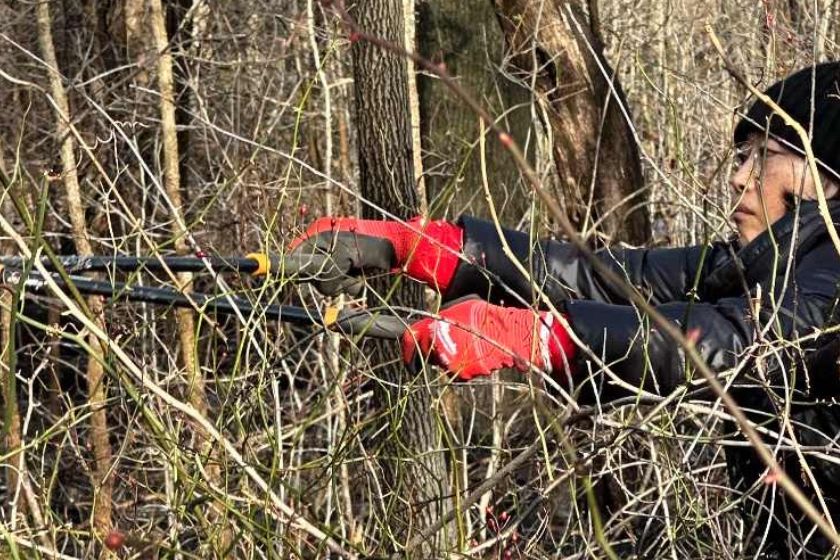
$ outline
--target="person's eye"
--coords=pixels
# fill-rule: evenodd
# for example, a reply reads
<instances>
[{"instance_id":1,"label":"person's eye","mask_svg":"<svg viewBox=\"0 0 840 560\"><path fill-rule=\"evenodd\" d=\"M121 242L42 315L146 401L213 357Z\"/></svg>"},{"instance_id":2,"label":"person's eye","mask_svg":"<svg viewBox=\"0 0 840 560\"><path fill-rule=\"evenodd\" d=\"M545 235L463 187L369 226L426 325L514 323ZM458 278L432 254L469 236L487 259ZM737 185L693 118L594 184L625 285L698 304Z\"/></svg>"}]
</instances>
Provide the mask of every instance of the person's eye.
<instances>
[{"instance_id":1,"label":"person's eye","mask_svg":"<svg viewBox=\"0 0 840 560\"><path fill-rule=\"evenodd\" d=\"M734 156L734 160L738 165L742 165L749 159L751 152L751 148L748 146L739 146L735 148Z\"/></svg>"},{"instance_id":2,"label":"person's eye","mask_svg":"<svg viewBox=\"0 0 840 560\"><path fill-rule=\"evenodd\" d=\"M761 155L759 156L763 159L767 159L765 158L769 157L775 153L772 149L765 145L762 145L757 147L757 153Z\"/></svg>"}]
</instances>

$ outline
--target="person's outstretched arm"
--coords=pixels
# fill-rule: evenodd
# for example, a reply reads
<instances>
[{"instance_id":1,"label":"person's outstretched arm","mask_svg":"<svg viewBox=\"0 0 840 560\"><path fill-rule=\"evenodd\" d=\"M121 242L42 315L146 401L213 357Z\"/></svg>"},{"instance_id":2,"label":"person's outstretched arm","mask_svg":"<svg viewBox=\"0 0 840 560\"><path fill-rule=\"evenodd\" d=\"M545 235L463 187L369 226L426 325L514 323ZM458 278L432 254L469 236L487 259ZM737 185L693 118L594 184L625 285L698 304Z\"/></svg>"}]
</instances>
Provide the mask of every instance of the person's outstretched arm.
<instances>
[{"instance_id":1,"label":"person's outstretched arm","mask_svg":"<svg viewBox=\"0 0 840 560\"><path fill-rule=\"evenodd\" d=\"M503 229L501 237L494 223L463 216L457 223L463 235L462 257L445 293L446 299L454 299L469 294L476 294L495 302L518 305L517 298L526 302L534 302L534 286L539 286L554 304L569 300L587 300L618 304L628 303L622 291L605 280L573 244L550 240L538 240L522 232ZM676 301L686 301L697 280L702 287L703 277L725 254L723 243L706 246L647 249L610 248L597 251L596 257L626 281L647 295L654 304ZM531 278L525 277L504 251L502 237L515 257L529 273Z\"/></svg>"},{"instance_id":2,"label":"person's outstretched arm","mask_svg":"<svg viewBox=\"0 0 840 560\"><path fill-rule=\"evenodd\" d=\"M323 292L331 294L346 291L360 284L359 277L369 272L393 271L405 273L414 280L424 282L441 293L446 301L475 294L492 302L518 306L534 301L534 286L539 286L555 304L572 298L614 303L627 303L622 293L602 279L573 245L551 240L537 240L522 232L505 229L501 238L494 223L464 216L456 223L441 220L426 220L418 217L405 222L326 217L316 221L290 245L290 252L328 254L348 276L317 280L317 287ZM722 245L711 245L705 250L701 247L670 249L605 249L597 253L598 258L630 283L650 296L654 303L685 300L695 281L723 254ZM530 274L530 279L515 266L504 252L502 238L507 242L516 258Z\"/></svg>"}]
</instances>

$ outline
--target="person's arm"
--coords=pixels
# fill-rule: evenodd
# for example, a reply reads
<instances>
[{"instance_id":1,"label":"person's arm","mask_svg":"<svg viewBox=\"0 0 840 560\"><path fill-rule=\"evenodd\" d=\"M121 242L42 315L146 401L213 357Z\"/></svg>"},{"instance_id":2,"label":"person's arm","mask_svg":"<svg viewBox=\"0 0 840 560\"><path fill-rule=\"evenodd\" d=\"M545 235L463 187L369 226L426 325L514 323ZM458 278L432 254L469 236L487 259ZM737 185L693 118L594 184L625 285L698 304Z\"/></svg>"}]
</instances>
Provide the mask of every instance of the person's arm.
<instances>
[{"instance_id":1,"label":"person's arm","mask_svg":"<svg viewBox=\"0 0 840 560\"><path fill-rule=\"evenodd\" d=\"M289 246L290 253L300 255L331 255L330 275L320 274L311 279L322 292L330 295L353 290L361 285L361 276L370 271L403 271L411 278L426 283L443 294L445 302L469 295L476 295L495 303L518 306L534 303L534 286L539 286L555 304L570 299L586 299L614 303L626 303L623 293L603 279L573 245L551 240L537 240L522 232L503 229L503 236L517 259L530 273L533 283L508 259L494 223L463 216L457 223L440 220L431 221L415 218L406 222L365 220L327 217L316 221ZM684 300L698 278L702 286L703 273L724 253L722 244L708 246L667 249L606 249L596 253L599 259L656 303Z\"/></svg>"},{"instance_id":2,"label":"person's arm","mask_svg":"<svg viewBox=\"0 0 840 560\"><path fill-rule=\"evenodd\" d=\"M628 303L622 292L610 284L595 271L588 260L572 244L549 240L535 239L523 232L502 229L504 238L518 261L530 272L533 282L524 276L504 252L502 240L494 223L463 216L457 223L463 232L463 256L444 294L447 299L455 299L468 294L476 294L495 302L503 301L509 305L517 305L514 294L526 302L533 301L533 285L539 286L555 304L572 299L584 299L607 303L621 304ZM724 254L723 244L701 247L642 249L616 248L600 250L596 256L612 270L651 298L653 304L686 300L701 267L700 283L704 274Z\"/></svg>"},{"instance_id":3,"label":"person's arm","mask_svg":"<svg viewBox=\"0 0 840 560\"><path fill-rule=\"evenodd\" d=\"M768 332L767 339L793 341L799 336L810 334L827 323L835 300L835 286L840 274L840 264L832 246L828 245L808 254L798 267L800 271L781 294L783 279L776 278L777 300L774 305L768 286L764 286L760 304L752 297L728 297L712 303L675 302L657 306L656 310L684 332L694 332L698 353L714 371L723 371L736 365L746 350L756 339L756 332L773 317L773 326ZM571 328L584 345L600 356L615 374L627 384L661 395L666 395L688 380L685 354L679 345L661 332L635 307L592 301L570 301L564 307ZM788 380L790 385L802 390L824 380L808 378L800 371L797 378ZM595 380L599 393L615 393L606 376L598 375ZM829 372L811 371L810 376L833 375L833 370ZM751 311L756 304L760 310L757 321ZM586 360L585 353L579 352L577 360ZM579 361L576 368L580 371L587 366ZM775 306L779 306L778 313L772 313Z\"/></svg>"}]
</instances>

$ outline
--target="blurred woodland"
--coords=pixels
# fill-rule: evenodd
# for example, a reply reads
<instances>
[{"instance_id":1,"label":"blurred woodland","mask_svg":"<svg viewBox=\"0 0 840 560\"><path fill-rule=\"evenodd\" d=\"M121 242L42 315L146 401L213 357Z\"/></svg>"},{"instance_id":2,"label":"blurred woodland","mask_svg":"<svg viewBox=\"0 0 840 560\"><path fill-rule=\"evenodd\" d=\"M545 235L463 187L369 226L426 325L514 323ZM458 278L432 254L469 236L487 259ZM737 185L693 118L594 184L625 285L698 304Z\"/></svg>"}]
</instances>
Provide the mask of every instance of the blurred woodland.
<instances>
[{"instance_id":1,"label":"blurred woodland","mask_svg":"<svg viewBox=\"0 0 840 560\"><path fill-rule=\"evenodd\" d=\"M420 212L440 219L475 214L536 235L559 234L556 220L523 172L523 163L593 247L613 243L682 245L730 235L727 177L732 163L732 128L749 92L727 72L708 32L717 35L734 67L759 89L812 62L840 58L840 0L750 0L467 0L333 0L3 0L0 4L0 209L0 254L27 256L42 254L203 255L281 254L311 220L328 214L407 218ZM728 484L721 449L732 441L723 432L721 407L678 400L659 407L630 402L583 408L539 379L514 372L462 385L431 369L411 375L399 361L397 346L269 321L258 312L231 316L88 296L28 293L11 284L0 286L0 558L276 558L367 557L544 558L553 557L738 558L747 532ZM322 309L326 298L278 273L260 280L208 270L196 273L100 273L97 279L248 298L257 304L287 303ZM392 277L371 282L365 294L371 306L437 307L435 297ZM498 129L492 132L459 93L486 109ZM520 166L510 155L511 144L519 146Z\"/></svg>"}]
</instances>

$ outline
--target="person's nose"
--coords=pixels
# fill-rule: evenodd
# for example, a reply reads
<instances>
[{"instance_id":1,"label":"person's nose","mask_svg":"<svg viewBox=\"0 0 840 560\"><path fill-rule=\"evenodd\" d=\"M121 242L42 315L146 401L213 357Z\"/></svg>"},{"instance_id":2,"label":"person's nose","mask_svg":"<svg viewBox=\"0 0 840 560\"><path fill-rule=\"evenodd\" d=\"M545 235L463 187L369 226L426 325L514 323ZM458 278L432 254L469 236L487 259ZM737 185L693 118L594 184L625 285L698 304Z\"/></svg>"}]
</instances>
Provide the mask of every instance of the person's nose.
<instances>
[{"instance_id":1,"label":"person's nose","mask_svg":"<svg viewBox=\"0 0 840 560\"><path fill-rule=\"evenodd\" d=\"M754 178L754 158L750 156L739 163L730 176L730 185L736 193L740 193L749 188Z\"/></svg>"}]
</instances>

